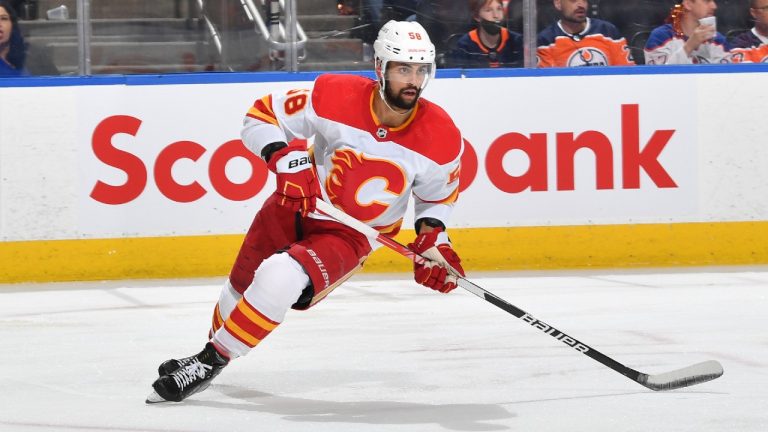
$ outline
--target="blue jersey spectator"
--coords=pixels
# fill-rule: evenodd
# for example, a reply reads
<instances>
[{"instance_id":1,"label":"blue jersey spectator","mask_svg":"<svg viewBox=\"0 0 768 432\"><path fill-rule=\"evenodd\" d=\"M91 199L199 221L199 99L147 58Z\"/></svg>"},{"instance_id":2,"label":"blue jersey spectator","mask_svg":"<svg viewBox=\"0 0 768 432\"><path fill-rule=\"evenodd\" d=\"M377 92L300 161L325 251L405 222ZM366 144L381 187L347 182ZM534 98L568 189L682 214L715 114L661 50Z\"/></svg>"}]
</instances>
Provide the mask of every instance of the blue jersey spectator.
<instances>
[{"instance_id":1,"label":"blue jersey spectator","mask_svg":"<svg viewBox=\"0 0 768 432\"><path fill-rule=\"evenodd\" d=\"M635 64L627 45L626 40L614 25L606 21L584 17L583 26L572 34L568 29L568 23L562 19L555 22L540 32L537 38L537 67L571 67L592 66L631 65Z\"/></svg>"},{"instance_id":2,"label":"blue jersey spectator","mask_svg":"<svg viewBox=\"0 0 768 432\"><path fill-rule=\"evenodd\" d=\"M463 35L458 41L449 54L450 64L455 67L521 67L523 61L522 42L522 36L518 33L510 31L505 27L505 10L502 0L470 0L469 5L473 18L476 23L476 28Z\"/></svg>"},{"instance_id":3,"label":"blue jersey spectator","mask_svg":"<svg viewBox=\"0 0 768 432\"><path fill-rule=\"evenodd\" d=\"M755 22L755 26L751 29L737 36L732 42L733 47L732 52L732 61L736 63L743 63L747 62L760 63L768 63L768 0L750 0L750 13Z\"/></svg>"},{"instance_id":4,"label":"blue jersey spectator","mask_svg":"<svg viewBox=\"0 0 768 432\"><path fill-rule=\"evenodd\" d=\"M0 76L18 76L27 74L25 68L26 53L23 38L18 23L18 19L15 11L8 1L0 0Z\"/></svg>"}]
</instances>

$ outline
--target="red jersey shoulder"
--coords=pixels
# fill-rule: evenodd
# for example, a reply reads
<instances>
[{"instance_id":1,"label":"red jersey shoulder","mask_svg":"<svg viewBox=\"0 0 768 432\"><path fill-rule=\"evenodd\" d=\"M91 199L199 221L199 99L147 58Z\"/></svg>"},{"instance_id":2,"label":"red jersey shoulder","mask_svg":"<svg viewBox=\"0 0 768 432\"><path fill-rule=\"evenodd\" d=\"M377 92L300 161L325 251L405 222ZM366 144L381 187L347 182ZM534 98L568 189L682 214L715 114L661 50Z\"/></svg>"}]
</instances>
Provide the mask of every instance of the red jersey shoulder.
<instances>
[{"instance_id":1,"label":"red jersey shoulder","mask_svg":"<svg viewBox=\"0 0 768 432\"><path fill-rule=\"evenodd\" d=\"M364 77L353 75L326 74L319 76L315 83L312 95L312 106L319 117L367 131L375 137L376 127L371 117L371 95L376 89L376 82ZM448 164L459 157L462 146L461 134L448 114L439 106L424 99L420 99L419 106L414 119L402 128L392 128L387 139L428 158L441 165Z\"/></svg>"},{"instance_id":2,"label":"red jersey shoulder","mask_svg":"<svg viewBox=\"0 0 768 432\"><path fill-rule=\"evenodd\" d=\"M415 118L403 131L403 140L396 140L402 145L428 158L441 165L445 165L459 158L462 148L462 138L459 130L451 118L440 106L422 98L419 102L419 109Z\"/></svg>"},{"instance_id":3,"label":"red jersey shoulder","mask_svg":"<svg viewBox=\"0 0 768 432\"><path fill-rule=\"evenodd\" d=\"M325 118L331 118L347 123L358 123L357 121L349 122L350 117L356 118L360 116L361 104L367 106L375 81L368 78L354 75L325 74L318 77L315 82L312 94L312 105L318 116Z\"/></svg>"}]
</instances>

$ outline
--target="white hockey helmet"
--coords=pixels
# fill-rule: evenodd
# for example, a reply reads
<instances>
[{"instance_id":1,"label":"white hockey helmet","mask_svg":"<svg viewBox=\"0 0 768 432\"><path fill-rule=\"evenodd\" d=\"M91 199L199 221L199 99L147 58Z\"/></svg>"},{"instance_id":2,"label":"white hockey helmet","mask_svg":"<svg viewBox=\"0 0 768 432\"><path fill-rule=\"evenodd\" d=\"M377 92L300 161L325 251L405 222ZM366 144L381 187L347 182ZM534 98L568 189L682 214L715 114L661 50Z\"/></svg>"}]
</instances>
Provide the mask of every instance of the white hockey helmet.
<instances>
[{"instance_id":1,"label":"white hockey helmet","mask_svg":"<svg viewBox=\"0 0 768 432\"><path fill-rule=\"evenodd\" d=\"M435 46L431 43L428 33L417 21L397 21L391 20L383 25L373 46L377 77L383 88L384 82L384 76L389 61L408 63L422 63L430 65L430 78L434 78L435 70ZM421 88L426 87L426 80Z\"/></svg>"}]
</instances>

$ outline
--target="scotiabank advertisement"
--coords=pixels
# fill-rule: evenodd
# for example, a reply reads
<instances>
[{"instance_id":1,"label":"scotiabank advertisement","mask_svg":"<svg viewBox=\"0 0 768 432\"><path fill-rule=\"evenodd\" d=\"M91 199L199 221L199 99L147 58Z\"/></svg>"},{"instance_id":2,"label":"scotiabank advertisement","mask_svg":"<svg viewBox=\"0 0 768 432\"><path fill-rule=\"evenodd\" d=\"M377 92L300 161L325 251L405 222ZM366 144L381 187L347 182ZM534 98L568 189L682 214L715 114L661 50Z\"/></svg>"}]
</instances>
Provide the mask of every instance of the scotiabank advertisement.
<instances>
[{"instance_id":1,"label":"scotiabank advertisement","mask_svg":"<svg viewBox=\"0 0 768 432\"><path fill-rule=\"evenodd\" d=\"M567 77L540 77L474 80L466 91L461 90L463 80L439 83L431 94L445 105L474 149L464 169L468 186L455 213L461 226L539 226L683 221L697 218L698 186L697 178L698 152L696 90L694 82L686 76L656 77L637 76ZM672 94L681 96L672 98L659 97Z\"/></svg>"},{"instance_id":2,"label":"scotiabank advertisement","mask_svg":"<svg viewBox=\"0 0 768 432\"><path fill-rule=\"evenodd\" d=\"M260 95L272 91L288 91L297 85L308 86L311 82L296 83L197 85L83 88L85 102L78 135L81 144L78 204L80 231L95 237L107 237L117 234L143 236L225 234L243 232L262 203L274 189L274 180L261 159L246 149L240 140L240 130L245 113ZM111 101L107 103L96 103L101 100Z\"/></svg>"},{"instance_id":3,"label":"scotiabank advertisement","mask_svg":"<svg viewBox=\"0 0 768 432\"><path fill-rule=\"evenodd\" d=\"M696 89L687 76L673 75L661 77L632 76L438 79L430 83L423 96L445 108L464 134L466 147L461 174L462 191L451 225L463 227L531 226L686 221L698 218ZM243 147L238 137L244 114L255 100L270 92L311 87L312 81L275 83L150 86L96 86L79 88L78 154L80 166L77 211L78 231L87 237L224 234L242 232L275 185L263 162ZM663 94L675 94L681 97L659 98Z\"/></svg>"}]
</instances>

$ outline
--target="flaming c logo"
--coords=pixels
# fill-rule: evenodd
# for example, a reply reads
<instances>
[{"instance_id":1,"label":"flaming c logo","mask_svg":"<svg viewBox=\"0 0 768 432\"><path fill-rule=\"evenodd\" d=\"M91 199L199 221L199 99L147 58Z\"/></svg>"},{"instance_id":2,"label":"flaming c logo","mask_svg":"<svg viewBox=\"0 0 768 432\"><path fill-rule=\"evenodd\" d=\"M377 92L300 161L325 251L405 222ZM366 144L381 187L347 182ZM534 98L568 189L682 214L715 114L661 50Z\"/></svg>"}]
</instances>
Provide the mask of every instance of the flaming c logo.
<instances>
[{"instance_id":1,"label":"flaming c logo","mask_svg":"<svg viewBox=\"0 0 768 432\"><path fill-rule=\"evenodd\" d=\"M384 213L389 206L388 201L402 194L406 187L406 176L399 166L387 160L366 157L349 149L335 150L332 160L333 165L326 180L326 189L332 202L343 209L347 213L362 221L367 222L375 219Z\"/></svg>"}]
</instances>

